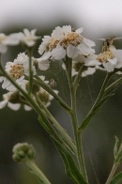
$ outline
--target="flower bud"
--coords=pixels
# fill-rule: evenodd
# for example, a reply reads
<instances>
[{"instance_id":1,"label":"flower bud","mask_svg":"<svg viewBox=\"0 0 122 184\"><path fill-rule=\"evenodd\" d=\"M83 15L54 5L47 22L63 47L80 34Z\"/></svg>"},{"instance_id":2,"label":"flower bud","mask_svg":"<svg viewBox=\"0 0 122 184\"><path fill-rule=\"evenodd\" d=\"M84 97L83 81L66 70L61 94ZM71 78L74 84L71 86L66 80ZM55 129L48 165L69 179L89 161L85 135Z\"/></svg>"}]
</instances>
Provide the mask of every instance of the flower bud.
<instances>
[{"instance_id":1,"label":"flower bud","mask_svg":"<svg viewBox=\"0 0 122 184\"><path fill-rule=\"evenodd\" d=\"M18 162L25 161L28 159L32 160L33 159L35 154L35 150L34 150L33 146L27 143L20 143L16 144L13 148L12 153L13 151L13 155L12 156L14 161Z\"/></svg>"}]
</instances>

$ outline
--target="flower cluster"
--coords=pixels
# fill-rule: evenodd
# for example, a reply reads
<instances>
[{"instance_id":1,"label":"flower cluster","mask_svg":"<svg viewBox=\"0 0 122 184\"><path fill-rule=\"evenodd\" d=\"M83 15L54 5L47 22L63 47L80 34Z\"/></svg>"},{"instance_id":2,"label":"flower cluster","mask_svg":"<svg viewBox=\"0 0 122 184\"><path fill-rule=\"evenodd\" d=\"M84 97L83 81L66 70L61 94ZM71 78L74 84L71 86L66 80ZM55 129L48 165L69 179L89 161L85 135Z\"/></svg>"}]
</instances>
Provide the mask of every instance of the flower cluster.
<instances>
[{"instance_id":1,"label":"flower cluster","mask_svg":"<svg viewBox=\"0 0 122 184\"><path fill-rule=\"evenodd\" d=\"M40 37L36 35L36 29L29 31L28 29L24 29L23 32L15 33L9 34L11 35L6 35L3 33L0 34L0 53L2 54L7 51L7 46L21 44L25 46L28 52L19 53L16 59L12 61L6 62L4 70L1 63L0 75L1 73L0 80L3 89L7 90L7 93L3 95L3 101L0 102L0 109L7 105L13 109L18 110L22 104L27 111L31 109L30 105L23 96L22 92L19 90L20 88L31 96L34 100L38 98L46 106L50 105L50 101L53 99L52 95L41 86L40 85L42 82L49 86L43 77L38 74L38 70L43 71L49 69L51 62L61 60L63 69L67 70L68 61L71 67L71 72L72 76L80 74L82 78L83 77L94 74L97 69L102 70L108 72L115 72L118 74L122 74L122 50L117 50L113 45L113 39L104 40L104 44L101 53L97 54L95 52L95 42L87 38L82 35L83 31L82 27L76 30L69 25L61 27L57 27L52 31L51 36L44 36L40 45L38 49L40 55L39 59L34 57L31 52L36 42ZM53 91L57 94L56 90Z\"/></svg>"}]
</instances>

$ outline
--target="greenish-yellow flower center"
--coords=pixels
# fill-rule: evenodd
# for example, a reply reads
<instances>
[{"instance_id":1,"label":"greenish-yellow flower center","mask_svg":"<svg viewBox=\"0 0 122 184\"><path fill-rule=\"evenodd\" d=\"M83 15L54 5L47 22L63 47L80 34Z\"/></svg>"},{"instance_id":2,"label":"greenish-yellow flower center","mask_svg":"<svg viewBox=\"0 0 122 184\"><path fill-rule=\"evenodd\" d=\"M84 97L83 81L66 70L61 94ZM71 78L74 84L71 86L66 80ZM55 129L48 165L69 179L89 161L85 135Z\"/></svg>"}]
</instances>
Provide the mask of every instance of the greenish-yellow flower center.
<instances>
[{"instance_id":1,"label":"greenish-yellow flower center","mask_svg":"<svg viewBox=\"0 0 122 184\"><path fill-rule=\"evenodd\" d=\"M12 78L16 80L20 78L24 73L24 70L23 65L19 64L14 64L16 65L12 65L10 71L9 69L9 73Z\"/></svg>"},{"instance_id":2,"label":"greenish-yellow flower center","mask_svg":"<svg viewBox=\"0 0 122 184\"><path fill-rule=\"evenodd\" d=\"M73 32L69 33L66 35L64 37L61 41L60 43L62 47L63 46L65 48L70 44L76 46L79 44L80 44L81 40L82 40L81 36L77 33L76 32Z\"/></svg>"},{"instance_id":3,"label":"greenish-yellow flower center","mask_svg":"<svg viewBox=\"0 0 122 184\"><path fill-rule=\"evenodd\" d=\"M38 93L38 95L41 101L46 105L49 101L49 96L48 92L47 92L44 90L40 90Z\"/></svg>"},{"instance_id":4,"label":"greenish-yellow flower center","mask_svg":"<svg viewBox=\"0 0 122 184\"><path fill-rule=\"evenodd\" d=\"M52 38L49 42L46 48L48 52L49 51L52 51L57 45L59 41L60 40L58 40L54 38Z\"/></svg>"},{"instance_id":5,"label":"greenish-yellow flower center","mask_svg":"<svg viewBox=\"0 0 122 184\"><path fill-rule=\"evenodd\" d=\"M107 62L108 59L113 59L114 57L113 53L109 50L105 51L104 52L99 54L97 58L97 60L99 60L101 62Z\"/></svg>"}]
</instances>

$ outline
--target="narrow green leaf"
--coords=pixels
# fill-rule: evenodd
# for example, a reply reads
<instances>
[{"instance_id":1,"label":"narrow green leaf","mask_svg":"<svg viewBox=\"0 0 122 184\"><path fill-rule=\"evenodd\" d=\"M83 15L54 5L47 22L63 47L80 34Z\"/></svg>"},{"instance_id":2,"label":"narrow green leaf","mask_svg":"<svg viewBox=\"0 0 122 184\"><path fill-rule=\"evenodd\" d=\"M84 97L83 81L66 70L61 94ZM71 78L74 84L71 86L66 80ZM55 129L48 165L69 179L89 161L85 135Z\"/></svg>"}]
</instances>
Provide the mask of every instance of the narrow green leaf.
<instances>
[{"instance_id":1,"label":"narrow green leaf","mask_svg":"<svg viewBox=\"0 0 122 184\"><path fill-rule=\"evenodd\" d=\"M112 182L111 180L110 184L120 184L120 181L122 184L122 172L119 173L113 177Z\"/></svg>"},{"instance_id":2,"label":"narrow green leaf","mask_svg":"<svg viewBox=\"0 0 122 184\"><path fill-rule=\"evenodd\" d=\"M55 141L55 146L56 144L57 149L59 152L62 159L64 163L65 169L68 176L77 184L87 184L83 177L80 173L70 153L65 149L64 148L59 142Z\"/></svg>"},{"instance_id":3,"label":"narrow green leaf","mask_svg":"<svg viewBox=\"0 0 122 184\"><path fill-rule=\"evenodd\" d=\"M119 144L119 140L117 136L115 136L115 140L114 151L114 159L116 160L118 152Z\"/></svg>"}]
</instances>

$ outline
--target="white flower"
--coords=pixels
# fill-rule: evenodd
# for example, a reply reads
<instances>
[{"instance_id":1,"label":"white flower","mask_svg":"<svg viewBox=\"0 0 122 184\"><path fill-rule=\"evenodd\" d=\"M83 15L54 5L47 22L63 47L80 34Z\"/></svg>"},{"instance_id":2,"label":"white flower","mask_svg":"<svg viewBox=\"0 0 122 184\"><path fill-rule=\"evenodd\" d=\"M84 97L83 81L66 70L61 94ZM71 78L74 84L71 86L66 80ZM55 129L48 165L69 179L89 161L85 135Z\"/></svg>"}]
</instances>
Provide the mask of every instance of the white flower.
<instances>
[{"instance_id":1,"label":"white flower","mask_svg":"<svg viewBox=\"0 0 122 184\"><path fill-rule=\"evenodd\" d=\"M16 111L19 110L22 105L21 103L16 102L16 91L15 93L11 92L7 92L7 93L3 95L3 101L0 101L0 109L5 108L3 107L7 106L11 109ZM28 111L32 109L30 106L23 104L24 109ZM12 102L13 100L13 104Z\"/></svg>"},{"instance_id":2,"label":"white flower","mask_svg":"<svg viewBox=\"0 0 122 184\"><path fill-rule=\"evenodd\" d=\"M21 84L25 77L26 74L28 77L29 73L29 60L28 56L24 53L20 53L16 59L12 62L7 62L5 66L5 71L10 75L13 80L14 80L19 84ZM16 89L10 82L6 77L0 77L0 82L4 81L3 82L2 87L4 89L6 89L10 91L14 91ZM34 66L32 66L33 75L37 74L36 73L36 70Z\"/></svg>"},{"instance_id":3,"label":"white flower","mask_svg":"<svg viewBox=\"0 0 122 184\"><path fill-rule=\"evenodd\" d=\"M39 47L39 52L41 56L43 53L43 59L46 60L50 58L58 60L65 58L67 56L70 58L75 59L77 56L83 54L81 55L87 56L94 53L94 49L91 48L96 44L92 41L83 37L81 34L83 32L83 28L80 28L75 31L73 30L72 29L70 25L68 26L63 26L62 28L60 27L59 26L54 29L51 35L52 36L44 36L42 43Z\"/></svg>"},{"instance_id":4,"label":"white flower","mask_svg":"<svg viewBox=\"0 0 122 184\"><path fill-rule=\"evenodd\" d=\"M30 31L28 29L24 29L22 35L23 35L20 39L20 41L29 47L31 47L35 45L36 40L40 38L41 37L39 37L35 35L36 31L36 29L34 29Z\"/></svg>"},{"instance_id":5,"label":"white flower","mask_svg":"<svg viewBox=\"0 0 122 184\"><path fill-rule=\"evenodd\" d=\"M19 33L13 33L7 36L5 40L4 39L4 44L9 46L10 45L14 46L12 45L18 45L19 44L21 39L23 38L23 34L21 32Z\"/></svg>"},{"instance_id":6,"label":"white flower","mask_svg":"<svg viewBox=\"0 0 122 184\"><path fill-rule=\"evenodd\" d=\"M54 57L54 59L63 59L66 55L70 58L75 59L78 55L82 55L87 56L94 53L94 49L90 48L93 46L95 46L95 43L92 41L83 37L81 34L83 32L83 28L80 28L75 31L76 30L72 30L71 26L63 26L62 28L60 27L56 27L52 34L57 34L57 36L56 38L60 40L60 41L57 46L52 52L52 57Z\"/></svg>"},{"instance_id":7,"label":"white flower","mask_svg":"<svg viewBox=\"0 0 122 184\"><path fill-rule=\"evenodd\" d=\"M23 33L13 33L9 35L5 35L4 33L0 33L0 53L5 53L7 50L7 46L11 46L18 45L23 37Z\"/></svg>"},{"instance_id":8,"label":"white flower","mask_svg":"<svg viewBox=\"0 0 122 184\"><path fill-rule=\"evenodd\" d=\"M80 69L82 68L81 76L84 77L88 75L93 75L91 74L95 73L96 69L97 68L91 65L92 66L86 66L86 60L91 60L89 59L93 57L94 56L90 56L87 58L83 57L85 56L80 55L75 59L77 60L73 60L72 63L72 76L77 75Z\"/></svg>"},{"instance_id":9,"label":"white flower","mask_svg":"<svg viewBox=\"0 0 122 184\"><path fill-rule=\"evenodd\" d=\"M95 56L94 59L92 59L86 62L86 65L89 66L96 66L96 68L107 71L108 72L113 72L116 68L118 72L120 68L121 70L122 68L122 50L118 50L116 49L112 46L111 45L108 49L97 55L93 55Z\"/></svg>"},{"instance_id":10,"label":"white flower","mask_svg":"<svg viewBox=\"0 0 122 184\"><path fill-rule=\"evenodd\" d=\"M5 53L7 50L7 46L5 42L5 41L7 38L7 37L4 33L0 33L0 53Z\"/></svg>"},{"instance_id":11,"label":"white flower","mask_svg":"<svg viewBox=\"0 0 122 184\"><path fill-rule=\"evenodd\" d=\"M51 104L52 99L53 99L55 98L46 91L46 90L41 87L40 87L39 91L37 93L38 98L40 99L43 104L47 107ZM58 94L58 91L56 90L52 90L57 94Z\"/></svg>"},{"instance_id":12,"label":"white flower","mask_svg":"<svg viewBox=\"0 0 122 184\"><path fill-rule=\"evenodd\" d=\"M35 35L36 31L36 29L34 29L30 31L28 29L24 29L23 32L15 33L9 34L11 35L6 36L6 39L4 39L4 44L7 45L16 45L22 43L23 43L29 47L31 47L35 45L36 40L40 38L41 37L39 37Z\"/></svg>"}]
</instances>

